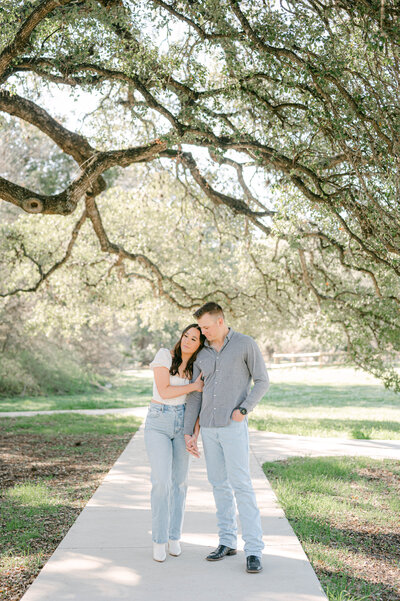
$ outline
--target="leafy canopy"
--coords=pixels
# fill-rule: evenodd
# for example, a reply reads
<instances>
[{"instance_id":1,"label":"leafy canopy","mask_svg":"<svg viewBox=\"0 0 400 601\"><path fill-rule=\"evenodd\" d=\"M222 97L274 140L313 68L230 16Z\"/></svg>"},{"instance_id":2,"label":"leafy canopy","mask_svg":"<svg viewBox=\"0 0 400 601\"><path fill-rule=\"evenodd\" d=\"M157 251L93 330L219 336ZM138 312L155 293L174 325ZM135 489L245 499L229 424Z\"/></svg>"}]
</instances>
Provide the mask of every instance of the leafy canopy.
<instances>
[{"instance_id":1,"label":"leafy canopy","mask_svg":"<svg viewBox=\"0 0 400 601\"><path fill-rule=\"evenodd\" d=\"M17 3L6 0L1 7L0 110L37 127L80 167L59 191L32 189L7 177L0 177L0 197L27 212L67 216L81 213L69 239L64 242L65 262L70 258L74 244L89 223L103 252L115 257L118 265L131 263L139 278L149 278L160 296L183 308L192 309L205 299L192 290L172 259L141 251L140 238L145 233L138 221L133 228L134 243L127 245L120 231L114 231L105 220L107 179L102 175L109 170L142 162L157 169L173 164L176 176L188 189L188 213L197 211L196 195L206 196L219 222L221 207L226 207L234 220L244 220L252 241L244 262L254 263L262 276L265 299L272 298L282 313L309 315L314 308L337 340L344 339L351 358L384 378L388 385L398 386L395 374L386 370L387 353L399 350L399 130L399 9L395 0L295 0L279 4L274 1L200 0L163 1L99 0L47 0ZM78 100L95 96L99 107L80 124L67 129L71 103L56 107L63 119L54 116L48 94L57 88ZM60 260L46 270L38 268L37 287L55 271ZM14 294L28 286L21 283L15 288L5 288L3 294ZM242 293L239 306L254 302ZM259 243L275 252L258 253ZM236 231L229 225L225 234Z\"/></svg>"}]
</instances>

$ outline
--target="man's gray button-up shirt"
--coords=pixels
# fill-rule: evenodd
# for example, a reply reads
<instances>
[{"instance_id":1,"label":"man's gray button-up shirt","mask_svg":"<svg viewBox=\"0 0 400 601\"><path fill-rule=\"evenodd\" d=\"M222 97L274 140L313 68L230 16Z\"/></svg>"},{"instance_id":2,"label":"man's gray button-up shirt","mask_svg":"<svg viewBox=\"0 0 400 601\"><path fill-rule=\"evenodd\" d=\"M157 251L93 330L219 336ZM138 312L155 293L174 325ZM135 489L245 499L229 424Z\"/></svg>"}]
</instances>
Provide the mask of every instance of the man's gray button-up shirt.
<instances>
[{"instance_id":1,"label":"man's gray button-up shirt","mask_svg":"<svg viewBox=\"0 0 400 601\"><path fill-rule=\"evenodd\" d=\"M253 409L267 391L269 386L268 374L259 347L252 337L234 331L230 328L222 347L218 353L207 341L199 353L194 364L192 382L202 371L204 379L204 386L203 393L195 392L188 395L185 414L184 433L191 435L197 418L200 412L200 427L223 427L230 423L232 411L239 407L244 407L249 412ZM251 390L251 380L255 382Z\"/></svg>"}]
</instances>

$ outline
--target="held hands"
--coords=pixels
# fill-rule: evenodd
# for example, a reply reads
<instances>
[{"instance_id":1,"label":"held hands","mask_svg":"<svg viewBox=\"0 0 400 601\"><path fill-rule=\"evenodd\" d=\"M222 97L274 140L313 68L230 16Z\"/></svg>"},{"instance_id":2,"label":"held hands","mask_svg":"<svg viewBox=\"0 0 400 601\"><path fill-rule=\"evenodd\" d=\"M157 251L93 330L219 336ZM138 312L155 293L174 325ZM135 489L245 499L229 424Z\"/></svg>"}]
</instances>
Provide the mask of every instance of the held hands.
<instances>
[{"instance_id":1,"label":"held hands","mask_svg":"<svg viewBox=\"0 0 400 601\"><path fill-rule=\"evenodd\" d=\"M241 413L238 409L235 409L232 413L231 417L233 421L240 422L242 422L245 418L246 416Z\"/></svg>"},{"instance_id":2,"label":"held hands","mask_svg":"<svg viewBox=\"0 0 400 601\"><path fill-rule=\"evenodd\" d=\"M197 437L196 435L192 435L192 436L186 434L184 437L186 446L186 450L195 457L199 458L200 457L200 453L198 449L197 441Z\"/></svg>"},{"instance_id":3,"label":"held hands","mask_svg":"<svg viewBox=\"0 0 400 601\"><path fill-rule=\"evenodd\" d=\"M202 372L201 372L193 384L194 388L194 391L202 392L204 387L204 383L202 379Z\"/></svg>"}]
</instances>

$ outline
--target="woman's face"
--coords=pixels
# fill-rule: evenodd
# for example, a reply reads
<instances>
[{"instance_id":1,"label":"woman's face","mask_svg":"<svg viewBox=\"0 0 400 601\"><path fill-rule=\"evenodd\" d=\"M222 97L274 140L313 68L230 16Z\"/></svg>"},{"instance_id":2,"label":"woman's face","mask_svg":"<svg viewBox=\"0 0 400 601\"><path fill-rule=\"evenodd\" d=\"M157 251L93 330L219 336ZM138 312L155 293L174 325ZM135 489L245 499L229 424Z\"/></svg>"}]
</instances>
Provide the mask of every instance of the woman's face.
<instances>
[{"instance_id":1,"label":"woman's face","mask_svg":"<svg viewBox=\"0 0 400 601\"><path fill-rule=\"evenodd\" d=\"M181 339L181 349L182 353L191 355L196 352L200 345L200 332L197 328L193 327L184 333Z\"/></svg>"}]
</instances>

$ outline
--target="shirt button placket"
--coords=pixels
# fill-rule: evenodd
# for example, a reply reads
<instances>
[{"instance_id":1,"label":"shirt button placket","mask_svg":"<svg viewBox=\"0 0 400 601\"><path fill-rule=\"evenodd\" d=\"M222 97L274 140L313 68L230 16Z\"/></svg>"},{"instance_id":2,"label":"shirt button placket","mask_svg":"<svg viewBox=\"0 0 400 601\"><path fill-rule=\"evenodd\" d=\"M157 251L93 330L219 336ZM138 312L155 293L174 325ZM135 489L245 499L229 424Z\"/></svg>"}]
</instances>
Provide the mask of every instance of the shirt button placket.
<instances>
[{"instance_id":1,"label":"shirt button placket","mask_svg":"<svg viewBox=\"0 0 400 601\"><path fill-rule=\"evenodd\" d=\"M213 396L214 400L214 404L215 406L216 396L216 390L217 380L215 380L214 383L214 392ZM218 372L218 370L217 366L219 365L218 360L219 362L219 356L217 352L216 354L216 372ZM213 410L213 421L215 425L215 416L216 408L214 405Z\"/></svg>"}]
</instances>

